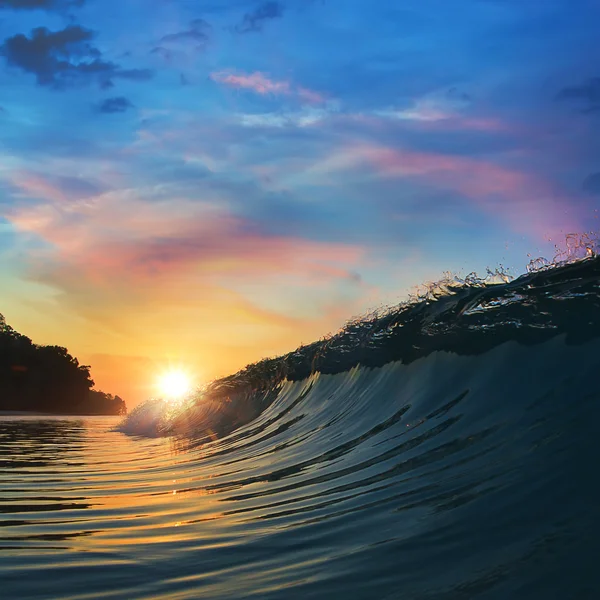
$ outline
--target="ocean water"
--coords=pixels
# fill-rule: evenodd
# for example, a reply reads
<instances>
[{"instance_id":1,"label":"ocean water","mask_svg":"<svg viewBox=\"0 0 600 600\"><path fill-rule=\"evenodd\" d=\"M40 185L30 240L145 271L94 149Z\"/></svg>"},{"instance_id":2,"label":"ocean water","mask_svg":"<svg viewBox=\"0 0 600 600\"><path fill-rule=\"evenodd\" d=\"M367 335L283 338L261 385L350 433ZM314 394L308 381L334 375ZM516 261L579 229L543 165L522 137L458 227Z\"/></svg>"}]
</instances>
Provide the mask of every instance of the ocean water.
<instances>
[{"instance_id":1,"label":"ocean water","mask_svg":"<svg viewBox=\"0 0 600 600\"><path fill-rule=\"evenodd\" d=\"M0 417L0 597L5 598L206 598L507 599L600 599L600 485L598 475L600 452L600 263L596 258L550 269L543 268L515 281L496 285L472 281L431 291L419 304L394 308L349 324L341 334L234 377L177 407L149 401L120 423L118 417Z\"/></svg>"}]
</instances>

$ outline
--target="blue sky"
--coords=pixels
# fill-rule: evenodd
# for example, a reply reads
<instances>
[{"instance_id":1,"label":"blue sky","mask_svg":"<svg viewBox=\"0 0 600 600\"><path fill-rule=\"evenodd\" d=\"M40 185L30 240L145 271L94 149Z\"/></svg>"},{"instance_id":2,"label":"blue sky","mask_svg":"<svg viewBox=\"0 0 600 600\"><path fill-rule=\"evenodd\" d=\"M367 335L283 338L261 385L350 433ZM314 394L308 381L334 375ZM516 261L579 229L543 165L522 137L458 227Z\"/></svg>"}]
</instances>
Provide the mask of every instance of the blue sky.
<instances>
[{"instance_id":1,"label":"blue sky","mask_svg":"<svg viewBox=\"0 0 600 600\"><path fill-rule=\"evenodd\" d=\"M3 312L9 322L40 342L63 344L90 363L99 383L117 393L124 388L137 401L148 393L142 384L163 361L183 362L202 379L223 375L263 356L283 352L337 328L351 315L403 298L411 287L449 271L466 273L503 264L520 274L531 255L550 254L567 233L596 230L600 190L600 70L597 35L600 5L592 0L465 0L455 1L313 0L261 1L109 0L0 0L0 276Z\"/></svg>"}]
</instances>

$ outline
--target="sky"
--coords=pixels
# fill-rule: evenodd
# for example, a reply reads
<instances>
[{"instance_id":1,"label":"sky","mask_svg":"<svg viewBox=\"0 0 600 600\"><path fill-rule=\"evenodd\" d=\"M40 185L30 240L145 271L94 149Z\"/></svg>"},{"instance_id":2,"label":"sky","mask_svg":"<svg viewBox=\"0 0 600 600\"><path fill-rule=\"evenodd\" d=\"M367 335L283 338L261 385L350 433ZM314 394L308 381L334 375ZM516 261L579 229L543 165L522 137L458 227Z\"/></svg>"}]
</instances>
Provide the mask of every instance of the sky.
<instances>
[{"instance_id":1,"label":"sky","mask_svg":"<svg viewBox=\"0 0 600 600\"><path fill-rule=\"evenodd\" d=\"M569 234L596 230L600 197L600 66L597 36L600 8L597 0L140 0L0 0L0 310L12 326L38 343L65 346L91 369L97 388L123 396L130 408L155 392L156 374L169 366L186 368L198 383L235 372L249 362L284 353L338 329L348 319L380 305L398 303L415 285L440 278L445 271L462 274L503 265L518 276L531 258L547 254Z\"/></svg>"}]
</instances>

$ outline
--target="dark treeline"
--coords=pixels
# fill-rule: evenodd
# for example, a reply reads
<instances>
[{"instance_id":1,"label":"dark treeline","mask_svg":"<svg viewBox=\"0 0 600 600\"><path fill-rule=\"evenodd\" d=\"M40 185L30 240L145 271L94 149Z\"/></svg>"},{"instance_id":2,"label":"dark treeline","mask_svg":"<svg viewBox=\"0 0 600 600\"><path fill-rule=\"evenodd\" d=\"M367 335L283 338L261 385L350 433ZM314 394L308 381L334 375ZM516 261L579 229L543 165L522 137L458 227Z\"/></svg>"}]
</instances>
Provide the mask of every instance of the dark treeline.
<instances>
[{"instance_id":1,"label":"dark treeline","mask_svg":"<svg viewBox=\"0 0 600 600\"><path fill-rule=\"evenodd\" d=\"M42 346L35 344L26 336L19 333L6 323L5 318L0 313L0 410L21 411L33 411L66 414L90 414L117 415L126 413L126 403L119 397L93 389L94 383L90 376L90 366L80 365L75 357L71 356L66 348L59 346Z\"/></svg>"}]
</instances>

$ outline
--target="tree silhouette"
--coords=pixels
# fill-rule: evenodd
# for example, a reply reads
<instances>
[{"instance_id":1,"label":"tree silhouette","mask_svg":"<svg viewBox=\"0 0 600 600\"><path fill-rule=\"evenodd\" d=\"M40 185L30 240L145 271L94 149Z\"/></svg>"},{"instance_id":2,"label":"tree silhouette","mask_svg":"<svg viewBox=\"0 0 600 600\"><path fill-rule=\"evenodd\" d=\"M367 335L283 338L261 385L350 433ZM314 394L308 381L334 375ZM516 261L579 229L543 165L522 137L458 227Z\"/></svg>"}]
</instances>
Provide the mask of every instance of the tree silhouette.
<instances>
[{"instance_id":1,"label":"tree silhouette","mask_svg":"<svg viewBox=\"0 0 600 600\"><path fill-rule=\"evenodd\" d=\"M119 397L93 389L94 383L90 375L90 366L83 365L62 346L44 346L34 344L30 338L19 333L6 323L4 316L0 313L0 410L36 411L56 413L91 414L122 414L126 412L125 402Z\"/></svg>"}]
</instances>

